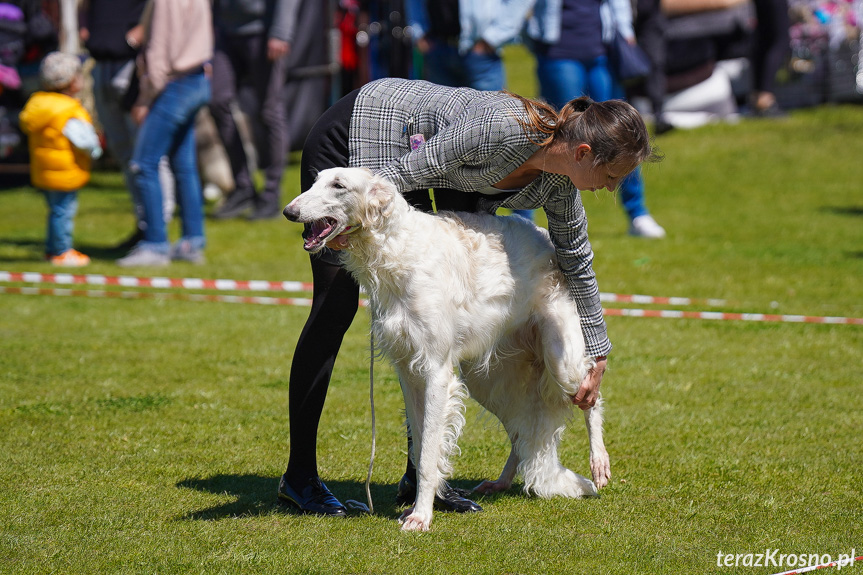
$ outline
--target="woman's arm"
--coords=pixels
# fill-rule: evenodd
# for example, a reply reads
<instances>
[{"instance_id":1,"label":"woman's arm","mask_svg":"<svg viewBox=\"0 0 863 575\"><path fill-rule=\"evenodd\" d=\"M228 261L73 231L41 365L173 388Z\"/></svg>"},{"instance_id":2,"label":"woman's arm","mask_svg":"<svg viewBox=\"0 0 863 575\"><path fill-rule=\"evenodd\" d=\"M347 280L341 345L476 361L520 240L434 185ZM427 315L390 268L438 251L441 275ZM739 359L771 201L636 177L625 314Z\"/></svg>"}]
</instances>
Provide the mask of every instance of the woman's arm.
<instances>
[{"instance_id":1,"label":"woman's arm","mask_svg":"<svg viewBox=\"0 0 863 575\"><path fill-rule=\"evenodd\" d=\"M557 253L559 264L566 278L570 295L575 301L579 314L586 347L586 355L594 359L596 365L583 380L577 393L572 399L573 404L584 410L594 406L599 397L599 391L611 347L603 315L598 286L592 266L593 254L587 235L587 219L579 194L574 188L564 199L547 202L545 208L549 223L549 230Z\"/></svg>"},{"instance_id":2,"label":"woman's arm","mask_svg":"<svg viewBox=\"0 0 863 575\"><path fill-rule=\"evenodd\" d=\"M607 356L611 348L603 315L598 286L592 265L593 254L587 233L587 219L579 194L575 189L560 199L553 198L544 205L548 221L549 231L556 250L559 264L566 278L570 295L577 305L585 338L587 356L596 358Z\"/></svg>"},{"instance_id":3,"label":"woman's arm","mask_svg":"<svg viewBox=\"0 0 863 575\"><path fill-rule=\"evenodd\" d=\"M62 133L71 143L74 147L89 153L92 159L96 159L100 158L103 152L100 143L99 138L92 124L83 119L73 117L68 120L64 126Z\"/></svg>"}]
</instances>

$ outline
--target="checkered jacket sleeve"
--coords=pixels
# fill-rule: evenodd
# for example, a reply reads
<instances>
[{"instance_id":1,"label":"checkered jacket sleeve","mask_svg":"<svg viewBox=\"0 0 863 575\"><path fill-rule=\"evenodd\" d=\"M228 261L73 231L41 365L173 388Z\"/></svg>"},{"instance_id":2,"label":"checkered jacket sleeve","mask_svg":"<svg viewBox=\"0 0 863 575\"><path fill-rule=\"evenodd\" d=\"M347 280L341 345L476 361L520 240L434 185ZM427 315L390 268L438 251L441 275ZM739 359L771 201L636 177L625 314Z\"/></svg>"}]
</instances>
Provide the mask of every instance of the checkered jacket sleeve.
<instances>
[{"instance_id":1,"label":"checkered jacket sleeve","mask_svg":"<svg viewBox=\"0 0 863 575\"><path fill-rule=\"evenodd\" d=\"M366 84L360 91L353 110L349 135L349 162L351 166L369 168L390 180L402 191L441 187L469 192L486 188L501 180L528 159L540 147L528 138L518 120L524 116L522 104L516 99L499 92L480 92L465 88L446 88L420 81L385 79ZM587 235L587 221L579 193L566 176L545 174L520 191L508 197L488 196L480 199L480 208L492 213L499 207L522 209L544 208L549 222L549 230L569 291L579 310L588 356L607 355L611 348L603 316L595 275L592 268L593 254ZM420 134L426 141L417 150L410 150L410 136Z\"/></svg>"},{"instance_id":2,"label":"checkered jacket sleeve","mask_svg":"<svg viewBox=\"0 0 863 575\"><path fill-rule=\"evenodd\" d=\"M529 209L544 208L548 221L548 228L556 253L559 265L566 279L568 290L578 309L588 357L606 356L611 350L602 308L598 286L592 265L593 255L587 232L587 220L580 194L573 186L568 177L560 175L544 174L520 192L503 200L491 196L480 200L479 208L492 213L499 207L514 209Z\"/></svg>"}]
</instances>

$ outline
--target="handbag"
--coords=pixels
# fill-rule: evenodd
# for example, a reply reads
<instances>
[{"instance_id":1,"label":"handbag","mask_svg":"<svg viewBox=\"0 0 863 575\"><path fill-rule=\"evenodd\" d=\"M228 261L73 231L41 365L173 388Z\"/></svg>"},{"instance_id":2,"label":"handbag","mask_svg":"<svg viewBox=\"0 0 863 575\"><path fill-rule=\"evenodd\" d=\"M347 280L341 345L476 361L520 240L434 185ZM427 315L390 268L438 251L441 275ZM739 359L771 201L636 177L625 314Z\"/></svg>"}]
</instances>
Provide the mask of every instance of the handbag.
<instances>
[{"instance_id":1,"label":"handbag","mask_svg":"<svg viewBox=\"0 0 863 575\"><path fill-rule=\"evenodd\" d=\"M619 31L615 30L613 41L608 47L609 60L613 73L620 82L627 83L632 82L647 76L651 73L652 65L648 56L641 47L636 44L630 44Z\"/></svg>"}]
</instances>

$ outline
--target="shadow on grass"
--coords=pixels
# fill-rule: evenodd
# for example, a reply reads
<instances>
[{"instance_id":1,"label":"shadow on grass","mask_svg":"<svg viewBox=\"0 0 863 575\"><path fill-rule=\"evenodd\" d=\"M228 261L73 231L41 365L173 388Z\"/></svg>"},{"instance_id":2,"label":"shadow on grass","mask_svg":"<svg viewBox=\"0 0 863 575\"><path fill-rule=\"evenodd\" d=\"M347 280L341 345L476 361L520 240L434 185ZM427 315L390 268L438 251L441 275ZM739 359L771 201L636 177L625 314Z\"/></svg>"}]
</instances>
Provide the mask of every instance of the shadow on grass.
<instances>
[{"instance_id":1,"label":"shadow on grass","mask_svg":"<svg viewBox=\"0 0 863 575\"><path fill-rule=\"evenodd\" d=\"M214 521L233 518L266 515L276 511L299 515L298 511L291 505L280 502L276 495L280 478L248 474L221 474L206 478L193 478L182 480L176 484L178 488L191 489L202 492L233 497L233 501L187 513L177 518L181 520ZM395 503L397 487L395 484L381 484L371 483L370 489L376 515L397 519L404 508ZM351 499L366 504L365 482L360 481L326 481L327 487L344 503ZM513 496L521 491L514 486L510 491L481 497L483 503L491 503L502 497ZM478 484L479 480L450 482L453 486L467 489ZM350 516L360 513L352 510Z\"/></svg>"},{"instance_id":2,"label":"shadow on grass","mask_svg":"<svg viewBox=\"0 0 863 575\"><path fill-rule=\"evenodd\" d=\"M18 252L18 255L0 255L0 262L16 262L33 261L44 262L45 242L43 237L39 238L20 238L12 239L0 238L0 254L5 251L11 251ZM28 253L24 253L25 249Z\"/></svg>"},{"instance_id":3,"label":"shadow on grass","mask_svg":"<svg viewBox=\"0 0 863 575\"><path fill-rule=\"evenodd\" d=\"M0 262L34 262L44 263L45 239L41 238L28 238L8 239L0 238ZM122 245L122 239L115 245L103 245L75 243L74 248L87 255L94 261L112 261L127 255L132 246ZM16 255L2 255L3 248L16 252Z\"/></svg>"},{"instance_id":4,"label":"shadow on grass","mask_svg":"<svg viewBox=\"0 0 863 575\"><path fill-rule=\"evenodd\" d=\"M823 206L820 211L841 215L863 217L863 206Z\"/></svg>"}]
</instances>

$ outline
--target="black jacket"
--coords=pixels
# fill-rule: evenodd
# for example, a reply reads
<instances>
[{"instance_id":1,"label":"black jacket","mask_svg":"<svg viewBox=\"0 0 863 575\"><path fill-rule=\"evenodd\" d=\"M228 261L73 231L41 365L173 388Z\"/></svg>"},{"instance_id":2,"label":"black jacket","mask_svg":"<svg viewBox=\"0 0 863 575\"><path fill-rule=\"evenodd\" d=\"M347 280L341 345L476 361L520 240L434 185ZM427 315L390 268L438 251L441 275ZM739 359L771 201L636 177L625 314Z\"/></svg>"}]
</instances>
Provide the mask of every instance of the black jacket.
<instances>
[{"instance_id":1,"label":"black jacket","mask_svg":"<svg viewBox=\"0 0 863 575\"><path fill-rule=\"evenodd\" d=\"M147 0L89 0L89 7L86 11L84 25L89 29L89 37L86 46L93 58L97 60L125 60L135 57L136 51L129 47L125 40L125 33L138 24Z\"/></svg>"}]
</instances>

